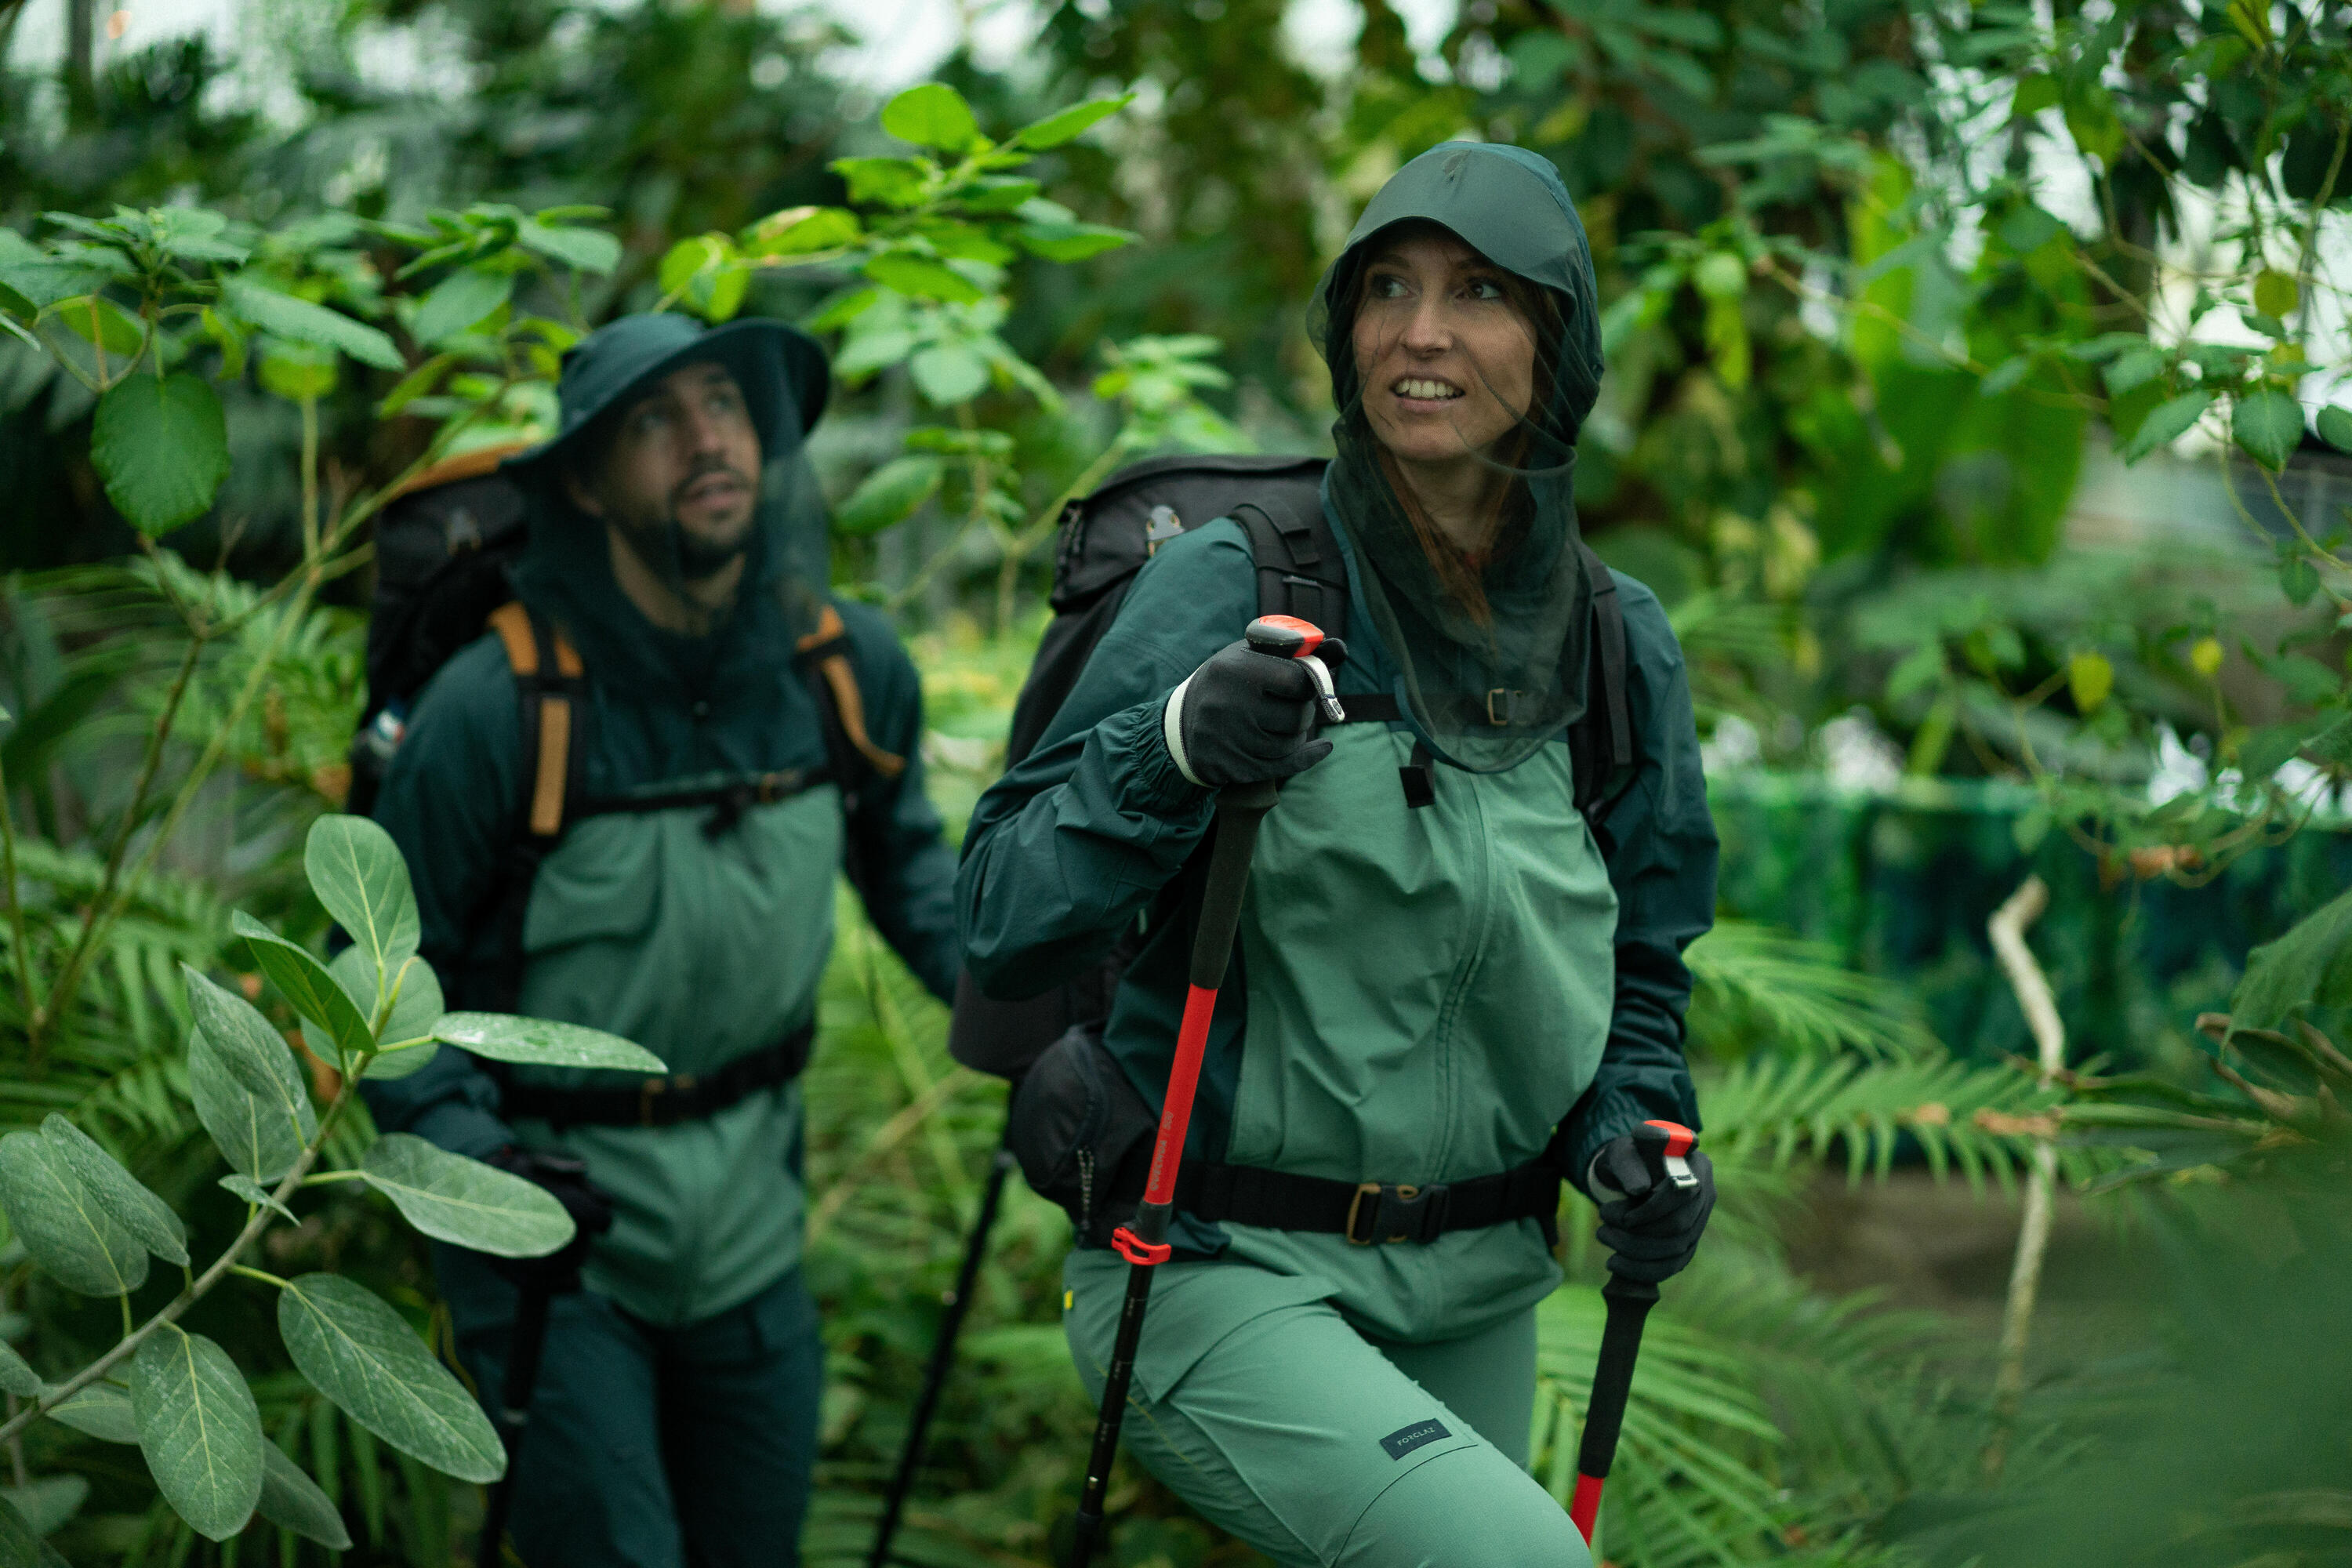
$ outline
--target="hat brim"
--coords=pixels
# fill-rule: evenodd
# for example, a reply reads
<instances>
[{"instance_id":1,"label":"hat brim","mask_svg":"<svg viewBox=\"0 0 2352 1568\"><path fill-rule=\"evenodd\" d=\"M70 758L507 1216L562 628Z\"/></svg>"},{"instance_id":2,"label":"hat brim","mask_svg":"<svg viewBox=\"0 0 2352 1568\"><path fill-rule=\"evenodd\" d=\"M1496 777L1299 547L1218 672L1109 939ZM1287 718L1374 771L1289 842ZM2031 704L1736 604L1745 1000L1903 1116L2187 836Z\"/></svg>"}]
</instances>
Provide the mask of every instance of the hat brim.
<instances>
[{"instance_id":1,"label":"hat brim","mask_svg":"<svg viewBox=\"0 0 2352 1568\"><path fill-rule=\"evenodd\" d=\"M822 416L829 398L830 367L822 345L803 330L779 321L751 317L715 327L677 350L648 363L593 407L583 410L571 430L520 451L499 466L505 472L544 471L591 431L604 414L631 401L646 385L691 363L709 362L724 365L742 390L760 438L763 461L773 460L805 437Z\"/></svg>"}]
</instances>

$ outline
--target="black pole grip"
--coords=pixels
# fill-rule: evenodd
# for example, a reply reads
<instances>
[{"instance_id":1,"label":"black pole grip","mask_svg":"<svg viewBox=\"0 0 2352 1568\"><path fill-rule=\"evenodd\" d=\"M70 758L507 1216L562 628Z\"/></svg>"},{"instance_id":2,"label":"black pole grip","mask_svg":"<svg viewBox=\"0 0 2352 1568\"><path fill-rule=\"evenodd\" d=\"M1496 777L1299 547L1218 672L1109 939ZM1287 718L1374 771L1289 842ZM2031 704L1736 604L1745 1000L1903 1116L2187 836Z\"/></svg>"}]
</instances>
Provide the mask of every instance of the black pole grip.
<instances>
[{"instance_id":1,"label":"black pole grip","mask_svg":"<svg viewBox=\"0 0 2352 1568\"><path fill-rule=\"evenodd\" d=\"M1601 1480L1608 1476L1619 1438L1647 1314L1660 1298L1656 1285L1612 1276L1601 1289L1607 1310L1601 1344L1588 1404L1578 1458L1578 1473Z\"/></svg>"},{"instance_id":2,"label":"black pole grip","mask_svg":"<svg viewBox=\"0 0 2352 1568\"><path fill-rule=\"evenodd\" d=\"M1255 838L1265 815L1276 802L1276 788L1273 781L1259 781L1222 790L1217 802L1214 839L1205 880L1190 967L1190 984L1212 992L1222 986L1246 891Z\"/></svg>"},{"instance_id":3,"label":"black pole grip","mask_svg":"<svg viewBox=\"0 0 2352 1568\"><path fill-rule=\"evenodd\" d=\"M885 1568L925 1446L928 1430L953 1362L954 1348L970 1303L1014 1157L1001 1142L993 1159L979 1208L937 1338L869 1558L868 1568Z\"/></svg>"}]
</instances>

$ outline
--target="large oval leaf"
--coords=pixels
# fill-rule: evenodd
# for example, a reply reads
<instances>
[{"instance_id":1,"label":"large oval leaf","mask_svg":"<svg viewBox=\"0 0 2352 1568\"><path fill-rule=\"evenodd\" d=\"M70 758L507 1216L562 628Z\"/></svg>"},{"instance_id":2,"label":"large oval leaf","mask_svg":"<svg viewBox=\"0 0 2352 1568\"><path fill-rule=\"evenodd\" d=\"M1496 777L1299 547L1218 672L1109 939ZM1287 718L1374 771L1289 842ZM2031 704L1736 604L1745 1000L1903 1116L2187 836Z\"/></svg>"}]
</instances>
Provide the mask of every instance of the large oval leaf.
<instances>
[{"instance_id":1,"label":"large oval leaf","mask_svg":"<svg viewBox=\"0 0 2352 1568\"><path fill-rule=\"evenodd\" d=\"M140 1346L131 1366L131 1402L142 1452L166 1500L196 1531L216 1542L240 1531L253 1513L262 1485L264 1439L254 1395L226 1352L212 1341L167 1324Z\"/></svg>"},{"instance_id":2,"label":"large oval leaf","mask_svg":"<svg viewBox=\"0 0 2352 1568\"><path fill-rule=\"evenodd\" d=\"M188 1053L190 1092L198 1118L233 1169L257 1183L275 1184L293 1166L308 1139L289 1116L279 1096L258 1096L234 1073L225 1054L203 1027L191 1030Z\"/></svg>"},{"instance_id":3,"label":"large oval leaf","mask_svg":"<svg viewBox=\"0 0 2352 1568\"><path fill-rule=\"evenodd\" d=\"M576 1025L491 1013L457 1012L445 1015L432 1030L436 1038L494 1059L547 1066L613 1068L656 1075L667 1071L664 1063L644 1048L618 1037Z\"/></svg>"},{"instance_id":4,"label":"large oval leaf","mask_svg":"<svg viewBox=\"0 0 2352 1568\"><path fill-rule=\"evenodd\" d=\"M314 822L306 838L305 868L308 880L326 910L387 976L417 952L420 933L417 909L405 860L385 829L365 817L329 814Z\"/></svg>"},{"instance_id":5,"label":"large oval leaf","mask_svg":"<svg viewBox=\"0 0 2352 1568\"><path fill-rule=\"evenodd\" d=\"M301 1072L288 1044L253 1005L183 964L188 998L195 1023L217 1054L218 1059L236 1081L285 1120L299 1142L306 1142L316 1131L316 1118Z\"/></svg>"},{"instance_id":6,"label":"large oval leaf","mask_svg":"<svg viewBox=\"0 0 2352 1568\"><path fill-rule=\"evenodd\" d=\"M103 1382L90 1384L47 1412L47 1416L73 1429L110 1443L135 1445L139 1439L130 1398L122 1389Z\"/></svg>"},{"instance_id":7,"label":"large oval leaf","mask_svg":"<svg viewBox=\"0 0 2352 1568\"><path fill-rule=\"evenodd\" d=\"M63 1116L53 1112L44 1119L41 1131L101 1207L147 1249L173 1264L188 1265L185 1226L163 1200L144 1186L101 1147Z\"/></svg>"},{"instance_id":8,"label":"large oval leaf","mask_svg":"<svg viewBox=\"0 0 2352 1568\"><path fill-rule=\"evenodd\" d=\"M976 120L965 99L952 88L938 83L926 83L898 93L882 109L879 124L887 134L917 145L961 153L981 139Z\"/></svg>"},{"instance_id":9,"label":"large oval leaf","mask_svg":"<svg viewBox=\"0 0 2352 1568\"><path fill-rule=\"evenodd\" d=\"M331 1274L311 1273L293 1279L278 1295L278 1322L282 1338L296 1365L318 1389L363 1427L406 1453L462 1480L486 1483L497 1479L505 1470L505 1451L479 1405L390 1306L354 1281Z\"/></svg>"},{"instance_id":10,"label":"large oval leaf","mask_svg":"<svg viewBox=\"0 0 2352 1568\"><path fill-rule=\"evenodd\" d=\"M11 1568L64 1568L65 1560L43 1541L30 1521L7 1500L0 1498L0 1563Z\"/></svg>"},{"instance_id":11,"label":"large oval leaf","mask_svg":"<svg viewBox=\"0 0 2352 1568\"><path fill-rule=\"evenodd\" d=\"M454 273L432 289L421 302L410 328L418 342L434 344L475 327L509 301L516 278L511 272L492 273L467 267Z\"/></svg>"},{"instance_id":12,"label":"large oval leaf","mask_svg":"<svg viewBox=\"0 0 2352 1568\"><path fill-rule=\"evenodd\" d=\"M440 1047L429 1036L445 1011L443 993L433 969L420 957L413 957L396 972L398 990L390 1013L379 1033L381 1051L370 1060L364 1076L380 1080L408 1076L431 1062ZM373 966L358 948L347 948L330 967L331 974L355 997L366 997L373 982ZM400 1050L388 1048L416 1040Z\"/></svg>"},{"instance_id":13,"label":"large oval leaf","mask_svg":"<svg viewBox=\"0 0 2352 1568\"><path fill-rule=\"evenodd\" d=\"M273 1445L264 1445L262 1483L256 1510L264 1518L334 1551L348 1551L353 1543L337 1507L293 1458Z\"/></svg>"},{"instance_id":14,"label":"large oval leaf","mask_svg":"<svg viewBox=\"0 0 2352 1568\"><path fill-rule=\"evenodd\" d=\"M2239 397L2232 413L2232 436L2238 445L2264 467L2275 471L2284 468L2301 441L2305 431L2305 416L2299 400L2289 393L2272 388Z\"/></svg>"},{"instance_id":15,"label":"large oval leaf","mask_svg":"<svg viewBox=\"0 0 2352 1568\"><path fill-rule=\"evenodd\" d=\"M402 370L405 363L392 340L380 331L325 307L269 288L242 276L228 279L222 296L231 313L246 322L283 338L340 351L365 363L387 370Z\"/></svg>"},{"instance_id":16,"label":"large oval leaf","mask_svg":"<svg viewBox=\"0 0 2352 1568\"><path fill-rule=\"evenodd\" d=\"M929 454L913 454L894 458L872 472L835 510L834 521L837 531L854 534L872 534L904 521L941 489L944 469L941 459Z\"/></svg>"},{"instance_id":17,"label":"large oval leaf","mask_svg":"<svg viewBox=\"0 0 2352 1568\"><path fill-rule=\"evenodd\" d=\"M1067 108L1020 130L1012 139L1012 144L1031 150L1043 150L1067 142L1100 121L1126 107L1135 96L1130 93L1119 97L1097 100Z\"/></svg>"},{"instance_id":18,"label":"large oval leaf","mask_svg":"<svg viewBox=\"0 0 2352 1568\"><path fill-rule=\"evenodd\" d=\"M113 386L100 400L92 431L90 458L104 482L108 498L135 529L150 536L162 534L205 512L230 467L224 411L214 390L196 375L179 373L163 377L136 373Z\"/></svg>"},{"instance_id":19,"label":"large oval leaf","mask_svg":"<svg viewBox=\"0 0 2352 1568\"><path fill-rule=\"evenodd\" d=\"M245 941L263 973L303 1017L321 1023L338 1047L348 1058L373 1048L374 1041L370 1023L354 1000L331 974L326 964L304 948L275 933L240 910L232 915L232 930Z\"/></svg>"},{"instance_id":20,"label":"large oval leaf","mask_svg":"<svg viewBox=\"0 0 2352 1568\"><path fill-rule=\"evenodd\" d=\"M87 1296L123 1295L144 1282L149 1267L148 1251L99 1202L79 1179L63 1152L39 1132L17 1131L0 1138L0 1201L15 1233L37 1264L68 1288Z\"/></svg>"},{"instance_id":21,"label":"large oval leaf","mask_svg":"<svg viewBox=\"0 0 2352 1568\"><path fill-rule=\"evenodd\" d=\"M368 1184L387 1194L411 1224L428 1236L474 1249L510 1258L540 1257L555 1251L573 1238L575 1225L561 1203L541 1185L478 1161L450 1153L418 1137L395 1132L380 1138L363 1155L360 1168Z\"/></svg>"}]
</instances>

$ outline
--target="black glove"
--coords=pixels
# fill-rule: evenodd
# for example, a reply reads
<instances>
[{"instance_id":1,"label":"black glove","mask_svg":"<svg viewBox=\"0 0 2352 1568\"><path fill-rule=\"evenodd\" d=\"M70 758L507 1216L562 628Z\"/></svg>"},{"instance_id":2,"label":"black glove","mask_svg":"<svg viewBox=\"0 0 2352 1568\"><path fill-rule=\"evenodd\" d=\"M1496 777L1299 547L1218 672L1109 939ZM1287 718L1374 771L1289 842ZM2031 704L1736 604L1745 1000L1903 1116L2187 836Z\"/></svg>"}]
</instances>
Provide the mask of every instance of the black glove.
<instances>
[{"instance_id":1,"label":"black glove","mask_svg":"<svg viewBox=\"0 0 2352 1568\"><path fill-rule=\"evenodd\" d=\"M1604 1144L1592 1162L1588 1183L1602 1220L1596 1237L1612 1250L1607 1265L1611 1271L1628 1279L1655 1284L1681 1271L1690 1262L1717 1198L1711 1163L1706 1154L1694 1151L1684 1156L1697 1185L1685 1188L1667 1179L1654 1144L1647 1152L1633 1134L1625 1134Z\"/></svg>"},{"instance_id":2,"label":"black glove","mask_svg":"<svg viewBox=\"0 0 2352 1568\"><path fill-rule=\"evenodd\" d=\"M1180 770L1192 783L1213 788L1286 778L1321 761L1332 745L1315 737L1317 688L1301 660L1260 652L1237 640L1205 661L1171 698L1163 715L1163 733ZM1344 659L1344 647L1328 638L1317 652L1328 670Z\"/></svg>"},{"instance_id":3,"label":"black glove","mask_svg":"<svg viewBox=\"0 0 2352 1568\"><path fill-rule=\"evenodd\" d=\"M541 1185L561 1203L576 1225L572 1239L554 1253L530 1258L509 1258L485 1254L493 1269L520 1288L542 1289L551 1294L567 1294L582 1289L581 1267L595 1239L611 1229L615 1213L610 1197L588 1181L584 1162L572 1157L508 1146L488 1157L485 1163Z\"/></svg>"}]
</instances>

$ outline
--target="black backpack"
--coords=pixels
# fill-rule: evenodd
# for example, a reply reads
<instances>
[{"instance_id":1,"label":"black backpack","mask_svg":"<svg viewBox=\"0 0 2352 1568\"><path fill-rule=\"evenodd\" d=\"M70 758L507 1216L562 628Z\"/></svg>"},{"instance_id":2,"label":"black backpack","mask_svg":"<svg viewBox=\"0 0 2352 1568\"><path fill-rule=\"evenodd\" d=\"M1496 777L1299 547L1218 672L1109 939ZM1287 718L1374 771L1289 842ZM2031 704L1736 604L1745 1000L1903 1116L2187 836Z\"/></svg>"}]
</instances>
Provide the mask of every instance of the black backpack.
<instances>
[{"instance_id":1,"label":"black backpack","mask_svg":"<svg viewBox=\"0 0 2352 1568\"><path fill-rule=\"evenodd\" d=\"M1347 636L1349 605L1344 562L1320 504L1325 458L1294 457L1173 456L1132 464L1064 510L1050 604L1055 612L1015 704L1006 742L1005 767L1016 766L1041 740L1121 607L1136 574L1157 549L1188 527L1231 515L1248 533L1257 574L1259 615L1285 614L1308 620L1333 637ZM1015 1079L1066 1030L1108 1018L1114 991L1134 952L1122 942L1098 965L1034 997L1006 1002L982 995L967 973L960 977L948 1042L955 1060L974 1069ZM1594 650L1585 714L1570 731L1578 810L1594 819L1631 780L1636 754L1627 692L1627 654L1622 607L1606 566L1582 543L1593 579ZM1427 805L1433 799L1427 752L1418 745L1400 781L1410 805ZM1351 721L1374 721L1398 718L1393 698L1350 696L1346 700Z\"/></svg>"},{"instance_id":2,"label":"black backpack","mask_svg":"<svg viewBox=\"0 0 2352 1568\"><path fill-rule=\"evenodd\" d=\"M348 811L370 816L413 703L435 672L487 629L499 633L517 684L526 773L507 859L473 921L495 925L501 936L482 972L444 977L453 1005L511 1011L521 982L521 923L538 867L574 821L610 812L709 806L713 835L729 827L743 810L829 782L837 784L845 814L856 812L860 789L872 778L896 778L905 762L871 743L839 614L827 604L816 629L800 639L793 657L820 714L828 761L824 766L768 774L748 784L615 800L589 797L581 789L585 668L562 629L516 600L509 574L528 540L526 494L498 465L521 447L499 447L461 455L427 470L389 500L374 520L376 576L366 646L367 700L351 747ZM862 892L869 884L852 837L845 840L848 875Z\"/></svg>"}]
</instances>

